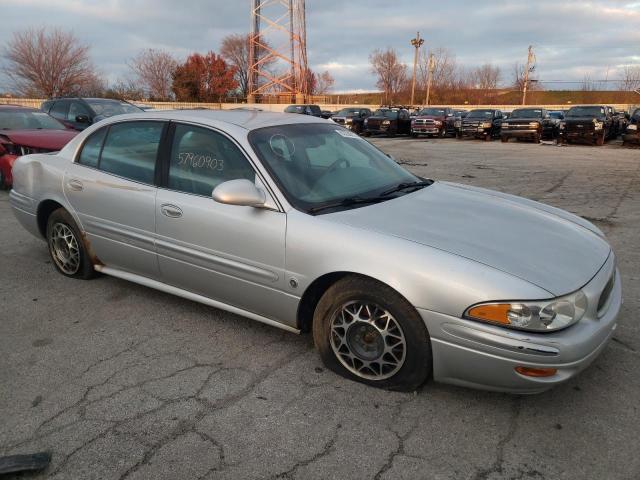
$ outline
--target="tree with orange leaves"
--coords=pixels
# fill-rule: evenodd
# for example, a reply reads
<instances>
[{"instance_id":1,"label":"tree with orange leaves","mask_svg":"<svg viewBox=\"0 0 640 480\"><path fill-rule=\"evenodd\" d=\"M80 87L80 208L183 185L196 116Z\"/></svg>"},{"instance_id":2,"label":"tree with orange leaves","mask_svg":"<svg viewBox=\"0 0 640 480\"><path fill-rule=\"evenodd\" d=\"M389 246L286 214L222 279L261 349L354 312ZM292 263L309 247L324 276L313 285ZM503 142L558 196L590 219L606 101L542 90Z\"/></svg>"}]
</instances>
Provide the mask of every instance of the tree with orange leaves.
<instances>
[{"instance_id":1,"label":"tree with orange leaves","mask_svg":"<svg viewBox=\"0 0 640 480\"><path fill-rule=\"evenodd\" d=\"M237 88L238 84L235 78L235 67L229 66L222 57L211 51L204 55L196 53L189 56L184 64L178 66L174 74L172 89L178 101L189 101L212 102L220 101L231 91Z\"/></svg>"}]
</instances>

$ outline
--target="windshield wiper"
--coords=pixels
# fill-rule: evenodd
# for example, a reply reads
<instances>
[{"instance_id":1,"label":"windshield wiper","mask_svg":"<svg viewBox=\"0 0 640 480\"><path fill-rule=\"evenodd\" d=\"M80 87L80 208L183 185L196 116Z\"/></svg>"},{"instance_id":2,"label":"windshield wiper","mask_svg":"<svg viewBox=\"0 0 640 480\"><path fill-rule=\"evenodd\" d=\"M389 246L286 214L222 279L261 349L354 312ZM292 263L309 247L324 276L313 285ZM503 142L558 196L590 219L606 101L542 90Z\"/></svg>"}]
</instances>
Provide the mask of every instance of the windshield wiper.
<instances>
[{"instance_id":1,"label":"windshield wiper","mask_svg":"<svg viewBox=\"0 0 640 480\"><path fill-rule=\"evenodd\" d=\"M342 207L346 207L354 205L363 204L375 203L382 202L388 199L376 195L376 197L348 197L336 202L326 204L315 207L308 209L308 213L315 213L327 209Z\"/></svg>"},{"instance_id":2,"label":"windshield wiper","mask_svg":"<svg viewBox=\"0 0 640 480\"><path fill-rule=\"evenodd\" d=\"M379 196L384 197L397 192L412 188L421 188L432 185L434 182L428 179L427 180L415 182L403 182L399 184L392 188L382 192Z\"/></svg>"}]
</instances>

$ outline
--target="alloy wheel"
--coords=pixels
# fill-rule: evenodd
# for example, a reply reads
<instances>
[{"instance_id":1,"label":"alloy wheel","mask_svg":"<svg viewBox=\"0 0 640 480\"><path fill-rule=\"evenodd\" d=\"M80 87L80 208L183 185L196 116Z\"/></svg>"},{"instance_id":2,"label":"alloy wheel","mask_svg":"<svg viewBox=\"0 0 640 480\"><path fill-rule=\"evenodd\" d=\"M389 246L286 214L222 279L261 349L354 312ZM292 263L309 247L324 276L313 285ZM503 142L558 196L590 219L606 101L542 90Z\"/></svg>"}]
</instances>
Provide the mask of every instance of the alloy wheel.
<instances>
[{"instance_id":1,"label":"alloy wheel","mask_svg":"<svg viewBox=\"0 0 640 480\"><path fill-rule=\"evenodd\" d=\"M345 304L336 311L331 320L331 345L335 355L346 369L360 377L371 380L383 380L391 377L399 371L405 360L407 347L404 334L399 324L390 312L373 303L358 301L353 301Z\"/></svg>"},{"instance_id":2,"label":"alloy wheel","mask_svg":"<svg viewBox=\"0 0 640 480\"><path fill-rule=\"evenodd\" d=\"M53 225L49 234L49 245L53 259L62 272L68 275L73 275L78 272L80 265L80 250L77 239L73 231L67 224L57 222Z\"/></svg>"}]
</instances>

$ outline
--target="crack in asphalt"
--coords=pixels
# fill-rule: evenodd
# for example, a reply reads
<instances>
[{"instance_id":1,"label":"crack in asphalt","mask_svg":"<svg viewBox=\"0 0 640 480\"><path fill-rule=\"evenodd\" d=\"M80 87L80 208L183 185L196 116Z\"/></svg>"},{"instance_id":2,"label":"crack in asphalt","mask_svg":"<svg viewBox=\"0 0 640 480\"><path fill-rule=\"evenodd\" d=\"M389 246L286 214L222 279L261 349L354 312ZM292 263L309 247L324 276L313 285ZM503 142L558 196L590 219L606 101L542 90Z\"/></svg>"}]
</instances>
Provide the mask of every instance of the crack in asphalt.
<instances>
[{"instance_id":1,"label":"crack in asphalt","mask_svg":"<svg viewBox=\"0 0 640 480\"><path fill-rule=\"evenodd\" d=\"M488 468L478 470L472 480L487 480L491 474L495 473L503 475L504 471L504 453L507 443L513 439L517 430L518 422L521 411L521 407L522 397L516 397L513 399L511 415L507 432L504 437L499 440L496 447L496 458L493 464Z\"/></svg>"}]
</instances>

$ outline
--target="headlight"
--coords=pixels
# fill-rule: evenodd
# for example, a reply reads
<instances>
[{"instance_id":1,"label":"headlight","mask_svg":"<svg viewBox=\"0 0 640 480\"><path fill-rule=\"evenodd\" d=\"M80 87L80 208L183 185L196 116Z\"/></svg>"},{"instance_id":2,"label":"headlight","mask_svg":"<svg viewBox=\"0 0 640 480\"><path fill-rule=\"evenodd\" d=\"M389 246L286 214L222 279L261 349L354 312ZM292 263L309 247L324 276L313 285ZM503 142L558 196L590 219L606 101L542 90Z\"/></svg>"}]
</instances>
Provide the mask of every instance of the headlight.
<instances>
[{"instance_id":1,"label":"headlight","mask_svg":"<svg viewBox=\"0 0 640 480\"><path fill-rule=\"evenodd\" d=\"M349 117L345 119L345 123L348 124L349 124L353 123L353 119Z\"/></svg>"},{"instance_id":2,"label":"headlight","mask_svg":"<svg viewBox=\"0 0 640 480\"><path fill-rule=\"evenodd\" d=\"M434 120L434 125L439 126L443 125L442 124L442 121L440 121L436 120L435 122Z\"/></svg>"},{"instance_id":3,"label":"headlight","mask_svg":"<svg viewBox=\"0 0 640 480\"><path fill-rule=\"evenodd\" d=\"M603 128L604 124L603 122L598 121L594 119L593 121L595 130L600 130Z\"/></svg>"},{"instance_id":4,"label":"headlight","mask_svg":"<svg viewBox=\"0 0 640 480\"><path fill-rule=\"evenodd\" d=\"M482 128L491 128L492 124L491 122L484 122L481 124Z\"/></svg>"},{"instance_id":5,"label":"headlight","mask_svg":"<svg viewBox=\"0 0 640 480\"><path fill-rule=\"evenodd\" d=\"M461 121L455 121L454 123L454 127L456 128L460 128L461 126Z\"/></svg>"},{"instance_id":6,"label":"headlight","mask_svg":"<svg viewBox=\"0 0 640 480\"><path fill-rule=\"evenodd\" d=\"M566 126L566 122L562 121L559 124L559 129L565 129Z\"/></svg>"},{"instance_id":7,"label":"headlight","mask_svg":"<svg viewBox=\"0 0 640 480\"><path fill-rule=\"evenodd\" d=\"M383 120L381 124L384 125L390 125L391 121L390 123L390 120Z\"/></svg>"},{"instance_id":8,"label":"headlight","mask_svg":"<svg viewBox=\"0 0 640 480\"><path fill-rule=\"evenodd\" d=\"M363 125L367 125L368 124L368 120L369 119L365 118L363 123L365 124Z\"/></svg>"},{"instance_id":9,"label":"headlight","mask_svg":"<svg viewBox=\"0 0 640 480\"><path fill-rule=\"evenodd\" d=\"M587 299L582 290L566 296L544 301L537 301L483 303L468 308L464 314L465 318L510 328L538 332L547 332L561 329L580 321L587 308Z\"/></svg>"},{"instance_id":10,"label":"headlight","mask_svg":"<svg viewBox=\"0 0 640 480\"><path fill-rule=\"evenodd\" d=\"M538 122L530 122L529 125L530 128L538 128L539 124Z\"/></svg>"},{"instance_id":11,"label":"headlight","mask_svg":"<svg viewBox=\"0 0 640 480\"><path fill-rule=\"evenodd\" d=\"M638 129L637 125L635 124L630 124L627 126L627 130L632 131L637 131Z\"/></svg>"},{"instance_id":12,"label":"headlight","mask_svg":"<svg viewBox=\"0 0 640 480\"><path fill-rule=\"evenodd\" d=\"M415 121L416 123L415 119L411 119L411 125L415 125Z\"/></svg>"}]
</instances>

